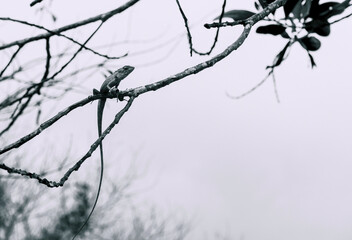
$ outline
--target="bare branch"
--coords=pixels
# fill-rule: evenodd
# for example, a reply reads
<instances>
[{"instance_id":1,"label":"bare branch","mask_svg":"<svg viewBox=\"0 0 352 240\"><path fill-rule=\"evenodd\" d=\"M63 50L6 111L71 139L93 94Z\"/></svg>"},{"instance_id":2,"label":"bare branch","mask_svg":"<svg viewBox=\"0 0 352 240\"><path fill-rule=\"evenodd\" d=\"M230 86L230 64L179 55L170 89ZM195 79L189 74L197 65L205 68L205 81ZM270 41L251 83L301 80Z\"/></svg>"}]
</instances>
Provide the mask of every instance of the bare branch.
<instances>
[{"instance_id":1,"label":"bare branch","mask_svg":"<svg viewBox=\"0 0 352 240\"><path fill-rule=\"evenodd\" d=\"M341 18L330 23L330 25L334 24L348 18L352 16L352 13L349 14Z\"/></svg>"},{"instance_id":2,"label":"bare branch","mask_svg":"<svg viewBox=\"0 0 352 240\"><path fill-rule=\"evenodd\" d=\"M190 48L190 55L191 57L193 52L194 52L199 55L210 55L213 50L215 47L218 39L219 33L220 28L218 27L215 35L213 44L208 52L203 52L205 53L200 52L193 48L192 37L189 26L188 25L188 20L179 2L179 0L175 0L177 4L184 21L187 32L188 39ZM222 8L221 15L220 13L219 23L221 23L225 10L226 4L226 0L224 0L224 2Z\"/></svg>"},{"instance_id":3,"label":"bare branch","mask_svg":"<svg viewBox=\"0 0 352 240\"><path fill-rule=\"evenodd\" d=\"M62 37L82 47L86 50L91 52L96 55L110 60L114 60L122 58L127 56L127 53L121 56L117 57L109 56L98 52L90 48L70 37L65 35L58 32L55 32L42 26L36 24L30 23L26 21L16 19L5 17L0 17L0 20L5 21L9 21L18 23L30 26L47 31L47 32L57 36ZM0 78L1 76L3 74L0 74ZM20 49L16 50L19 51L19 50Z\"/></svg>"},{"instance_id":4,"label":"bare branch","mask_svg":"<svg viewBox=\"0 0 352 240\"><path fill-rule=\"evenodd\" d=\"M47 53L46 59L45 70L43 76L41 80L41 83L44 83L46 80L50 71L50 63L51 59L50 46L50 38L47 38L46 41L46 55ZM38 91L40 91L41 85L39 88L38 86Z\"/></svg>"},{"instance_id":5,"label":"bare branch","mask_svg":"<svg viewBox=\"0 0 352 240\"><path fill-rule=\"evenodd\" d=\"M20 147L22 145L41 133L44 130L54 124L54 123L73 110L79 107L81 107L97 99L99 99L103 97L102 95L93 95L95 96L90 96L80 101L73 104L57 114L53 117L41 124L36 130L13 143L1 149L0 150L0 155L12 149ZM103 96L106 97L108 96Z\"/></svg>"},{"instance_id":6,"label":"bare branch","mask_svg":"<svg viewBox=\"0 0 352 240\"><path fill-rule=\"evenodd\" d=\"M61 32L75 28L97 21L101 21L101 22L94 32L90 35L86 41L82 44L70 38L65 37L79 45L80 47L72 56L69 60L60 67L59 70L51 74L47 65L45 74L39 83L30 83L27 88L22 91L17 93L6 99L0 104L1 108L6 108L16 104L15 110L12 114L9 124L0 133L1 135L6 132L12 127L23 112L29 107L34 96L39 94L43 86L53 86L51 85L46 85L47 82L51 81L65 69L78 55L83 49L87 49L86 45L105 22L114 15L121 12L137 3L140 0L131 0L125 4L109 12L72 24L66 26L52 31L40 26L23 21L7 18L0 18L0 20L4 20L16 22L43 29L48 31L48 33L39 35L0 46L0 50L8 48L17 45L18 47L17 51L12 56L8 63L1 72L2 75L10 65L13 60L25 44L41 39L45 39L48 40L52 36L61 34ZM0 80L4 80L6 78L1 78ZM51 56L46 61L50 60ZM51 77L48 77L50 73Z\"/></svg>"},{"instance_id":7,"label":"bare branch","mask_svg":"<svg viewBox=\"0 0 352 240\"><path fill-rule=\"evenodd\" d=\"M273 69L272 69L263 80L262 80L257 84L249 90L245 92L240 95L236 96L230 95L232 94L226 93L226 94L229 98L237 100L242 98L246 96L254 91L259 88L262 84L266 82L266 81L272 73L273 71Z\"/></svg>"},{"instance_id":8,"label":"bare branch","mask_svg":"<svg viewBox=\"0 0 352 240\"><path fill-rule=\"evenodd\" d=\"M159 81L154 83L120 92L121 95L126 96L137 96L144 93L151 91L155 91L174 82L184 78L190 75L195 74L214 65L240 47L248 36L253 25L271 13L271 12L285 4L287 0L277 0L270 4L261 12L254 15L243 22L244 27L243 31L237 40L229 46L221 53L206 61L189 68L188 68L183 71L172 76Z\"/></svg>"},{"instance_id":9,"label":"bare branch","mask_svg":"<svg viewBox=\"0 0 352 240\"><path fill-rule=\"evenodd\" d=\"M262 19L275 9L284 5L287 0L276 0L261 12L252 16L243 23L244 27L243 31L236 41L229 46L221 53L206 61L189 68L188 68L181 72L167 78L154 83L132 89L121 91L118 97L120 99L126 96L131 97L125 107L116 115L114 120L98 139L92 144L89 151L70 169L64 175L59 182L50 181L44 178L41 178L38 174L27 172L23 170L9 167L4 164L0 164L0 168L4 169L10 173L17 173L28 177L37 179L41 183L45 184L49 187L57 187L62 186L69 177L73 171L78 170L81 164L88 158L89 158L105 137L119 121L123 115L127 112L132 103L135 98L144 93L157 90L192 74L195 74L208 68L214 65L226 57L241 46L248 36L253 25ZM67 114L74 109L84 105L91 101L101 98L102 96L97 95L95 96L91 96L69 107L44 123L40 125L40 127L32 133L22 138L16 142L7 146L0 150L0 155L14 148L17 148L37 135L43 130L51 125L63 116ZM111 94L103 97L112 98Z\"/></svg>"},{"instance_id":10,"label":"bare branch","mask_svg":"<svg viewBox=\"0 0 352 240\"><path fill-rule=\"evenodd\" d=\"M130 1L119 7L113 10L81 21L71 24L65 26L57 29L51 30L51 32L46 33L42 34L32 37L16 41L0 46L0 50L8 48L14 46L20 46L26 44L30 42L36 41L41 39L45 39L52 36L57 34L63 32L76 28L92 23L98 21L105 21L117 14L122 12L132 6L136 3L140 1L141 0L130 0Z\"/></svg>"},{"instance_id":11,"label":"bare branch","mask_svg":"<svg viewBox=\"0 0 352 240\"><path fill-rule=\"evenodd\" d=\"M42 178L40 175L20 169L13 168L8 166L3 163L0 163L0 168L5 170L9 173L13 173L18 174L31 178L37 179L39 183L45 184L47 186L52 188L57 187L62 187L72 173L73 171L77 171L85 160L88 159L97 148L103 140L110 132L120 120L124 114L128 111L133 102L134 98L135 97L131 97L127 103L121 111L116 114L113 121L106 129L101 135L90 147L89 151L78 161L77 161L75 165L66 172L59 182L51 181L45 178Z\"/></svg>"},{"instance_id":12,"label":"bare branch","mask_svg":"<svg viewBox=\"0 0 352 240\"><path fill-rule=\"evenodd\" d=\"M279 93L278 92L276 80L275 76L274 69L272 69L272 74L271 74L272 76L274 88L274 92L276 97L277 102L280 103Z\"/></svg>"},{"instance_id":13,"label":"bare branch","mask_svg":"<svg viewBox=\"0 0 352 240\"><path fill-rule=\"evenodd\" d=\"M214 23L208 24L204 24L204 27L208 29L213 28L218 28L230 26L237 26L242 24L246 22L246 20L235 20L237 21L230 22Z\"/></svg>"},{"instance_id":14,"label":"bare branch","mask_svg":"<svg viewBox=\"0 0 352 240\"><path fill-rule=\"evenodd\" d=\"M253 24L257 23L258 21L262 20L272 12L279 8L280 7L286 4L287 0L277 0L270 4L262 11L254 15L247 19L230 22L204 24L204 27L208 29L212 28L216 28L230 26L244 25L247 23L253 22Z\"/></svg>"},{"instance_id":15,"label":"bare branch","mask_svg":"<svg viewBox=\"0 0 352 240\"><path fill-rule=\"evenodd\" d=\"M7 69L15 58L20 51L22 49L23 45L19 45L17 50L14 52L9 61L2 71L0 73L0 77L2 77L2 76Z\"/></svg>"},{"instance_id":16,"label":"bare branch","mask_svg":"<svg viewBox=\"0 0 352 240\"><path fill-rule=\"evenodd\" d=\"M188 39L190 47L190 56L192 56L193 50L192 38L188 24L188 20L179 2L179 0L176 0L176 2L180 11L181 14L184 20L185 25L187 32Z\"/></svg>"},{"instance_id":17,"label":"bare branch","mask_svg":"<svg viewBox=\"0 0 352 240\"><path fill-rule=\"evenodd\" d=\"M102 21L99 25L94 31L87 39L82 45L73 55L61 68L48 79L47 80L53 79L67 67L79 53L80 52L81 52L83 48L89 41L97 32L101 27L103 25L104 21Z\"/></svg>"},{"instance_id":18,"label":"bare branch","mask_svg":"<svg viewBox=\"0 0 352 240\"><path fill-rule=\"evenodd\" d=\"M46 39L46 53L47 53L45 69L43 76L40 83L38 84L37 85L36 90L32 93L34 94L29 95L24 104L21 105L21 101L25 98L20 98L18 102L19 104L17 105L15 110L11 116L11 120L7 127L3 129L0 133L0 137L1 136L6 132L15 124L17 120L22 114L29 104L31 100L35 93L36 93L40 94L40 90L46 80L49 73L51 56L50 49L50 38ZM20 110L16 113L17 108Z\"/></svg>"},{"instance_id":19,"label":"bare branch","mask_svg":"<svg viewBox=\"0 0 352 240\"><path fill-rule=\"evenodd\" d=\"M31 96L29 96L25 102L21 106L21 99L19 103L19 104L14 112L11 116L11 120L9 124L0 132L0 136L1 136L6 132L14 125L17 120L22 114L26 108L29 104L33 96L32 94ZM18 112L16 114L16 110L19 108Z\"/></svg>"}]
</instances>

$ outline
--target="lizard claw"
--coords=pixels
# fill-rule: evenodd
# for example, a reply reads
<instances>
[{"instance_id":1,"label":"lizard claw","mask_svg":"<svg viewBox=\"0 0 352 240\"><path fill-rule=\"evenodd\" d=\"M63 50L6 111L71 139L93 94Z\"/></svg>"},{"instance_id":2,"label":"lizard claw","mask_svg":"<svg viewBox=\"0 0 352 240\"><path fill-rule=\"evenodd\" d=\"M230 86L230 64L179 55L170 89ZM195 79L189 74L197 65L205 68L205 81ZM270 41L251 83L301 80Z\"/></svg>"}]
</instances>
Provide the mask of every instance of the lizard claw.
<instances>
[{"instance_id":1,"label":"lizard claw","mask_svg":"<svg viewBox=\"0 0 352 240\"><path fill-rule=\"evenodd\" d=\"M113 87L109 89L109 93L114 94L112 95L116 95L118 101L119 97L119 91L115 85L114 87Z\"/></svg>"},{"instance_id":2,"label":"lizard claw","mask_svg":"<svg viewBox=\"0 0 352 240\"><path fill-rule=\"evenodd\" d=\"M124 97L126 97L124 95L120 94L117 96L119 102L120 101L125 101Z\"/></svg>"},{"instance_id":3,"label":"lizard claw","mask_svg":"<svg viewBox=\"0 0 352 240\"><path fill-rule=\"evenodd\" d=\"M116 87L115 85L113 88L112 86L109 90L109 93L116 95L117 95L118 91L119 91Z\"/></svg>"}]
</instances>

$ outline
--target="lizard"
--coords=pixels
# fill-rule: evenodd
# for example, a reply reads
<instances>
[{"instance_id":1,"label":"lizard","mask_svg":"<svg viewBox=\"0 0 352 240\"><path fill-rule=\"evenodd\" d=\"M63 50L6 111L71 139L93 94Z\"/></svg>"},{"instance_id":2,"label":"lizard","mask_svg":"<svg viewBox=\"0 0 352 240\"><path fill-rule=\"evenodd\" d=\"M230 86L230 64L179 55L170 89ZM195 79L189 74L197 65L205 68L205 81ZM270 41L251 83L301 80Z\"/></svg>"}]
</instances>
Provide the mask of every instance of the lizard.
<instances>
[{"instance_id":1,"label":"lizard","mask_svg":"<svg viewBox=\"0 0 352 240\"><path fill-rule=\"evenodd\" d=\"M102 84L99 91L93 88L93 95L102 94L107 94L111 92L119 93L117 88L120 82L130 74L134 69L134 67L126 65L113 73L108 77L106 79ZM74 236L71 240L74 240L82 230L88 222L96 206L99 197L102 184L103 174L104 168L103 149L102 140L99 145L100 149L100 162L101 166L99 183L98 188L97 194L92 208L87 218L76 234ZM102 125L103 113L106 101L106 98L102 98L98 100L97 115L97 121L98 135L100 139L102 132Z\"/></svg>"}]
</instances>

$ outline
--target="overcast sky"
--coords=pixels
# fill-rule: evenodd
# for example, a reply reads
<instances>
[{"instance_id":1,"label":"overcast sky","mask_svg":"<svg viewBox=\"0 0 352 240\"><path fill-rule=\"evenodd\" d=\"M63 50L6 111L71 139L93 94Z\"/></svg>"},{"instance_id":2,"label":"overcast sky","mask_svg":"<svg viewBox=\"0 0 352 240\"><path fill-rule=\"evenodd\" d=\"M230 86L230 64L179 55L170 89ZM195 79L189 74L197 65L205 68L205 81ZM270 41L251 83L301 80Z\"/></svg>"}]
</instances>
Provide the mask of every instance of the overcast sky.
<instances>
[{"instance_id":1,"label":"overcast sky","mask_svg":"<svg viewBox=\"0 0 352 240\"><path fill-rule=\"evenodd\" d=\"M143 169L147 166L146 174L135 188L140 190L139 200L141 204L154 204L162 210L190 218L193 222L194 230L190 239L203 239L207 235L211 240L213 232L219 232L234 239L259 240L309 240L352 239L352 117L351 46L352 34L350 30L351 20L347 20L332 26L331 36L322 39L322 48L314 54L318 67L311 71L305 52L297 45L292 48L289 58L276 72L277 88L281 102L276 101L272 79L251 94L240 100L232 100L225 94L238 95L246 91L263 79L266 74L265 68L287 42L270 36L257 35L253 32L239 50L213 67L158 91L140 96L121 122L104 141L106 168L106 177L114 178L121 167L129 165L135 154L136 167ZM118 67L125 64L136 66L136 69L120 88L139 86L159 80L209 58L195 56L190 59L183 21L174 1L157 0L151 1L143 0L131 9L109 21L89 46L97 46L119 41L129 41L110 50L117 55L129 52L131 56L118 62ZM24 4L20 7L18 1L7 2L0 10L0 15L23 19L53 27L57 27L101 13L120 5L124 1L79 1L53 0L50 8L59 18L54 25L47 14L36 14ZM75 158L82 156L96 137L95 103L61 121L39 139L53 143L58 156L71 145ZM181 1L192 27L195 48L206 51L212 43L214 32L202 28L202 24L209 22L218 15L222 1ZM85 84L83 90L62 100L44 114L48 118L69 104L90 94L93 87L98 87L103 79L100 71L86 82L82 78L77 81ZM222 30L215 53L219 53L240 34L240 27ZM5 24L1 23L3 41L30 36L31 32L4 31ZM252 2L243 0L229 2L226 10L239 9L255 10ZM96 153L80 171L98 172L98 157ZM105 124L110 122L118 107L112 101L106 108ZM82 37L89 28L70 32L70 36ZM80 59L74 64L81 67L89 63L91 59ZM77 171L72 177L84 179ZM158 45L170 40L174 40L165 46ZM139 52L157 46L156 50Z\"/></svg>"}]
</instances>

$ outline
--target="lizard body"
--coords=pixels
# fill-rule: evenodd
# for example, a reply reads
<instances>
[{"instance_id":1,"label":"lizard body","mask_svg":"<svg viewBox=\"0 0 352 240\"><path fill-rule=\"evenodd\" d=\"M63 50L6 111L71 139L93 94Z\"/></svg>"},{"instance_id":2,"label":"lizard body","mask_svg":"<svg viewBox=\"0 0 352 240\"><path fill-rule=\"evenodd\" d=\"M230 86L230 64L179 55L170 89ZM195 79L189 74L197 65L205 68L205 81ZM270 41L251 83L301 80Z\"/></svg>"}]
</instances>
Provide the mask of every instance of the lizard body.
<instances>
[{"instance_id":1,"label":"lizard body","mask_svg":"<svg viewBox=\"0 0 352 240\"><path fill-rule=\"evenodd\" d=\"M100 94L107 94L112 91L118 91L117 88L120 82L130 74L134 69L134 67L126 65L116 71L107 78L102 84L99 92L94 88L93 93L100 92ZM96 206L100 193L102 183L104 167L103 150L102 140L100 143L100 153L101 167L100 176L97 194L95 201L91 210L86 220L72 239L73 240L82 230L88 222ZM103 113L106 101L106 98L101 98L98 102L97 114L97 118L98 136L100 137L102 134L102 123Z\"/></svg>"}]
</instances>

